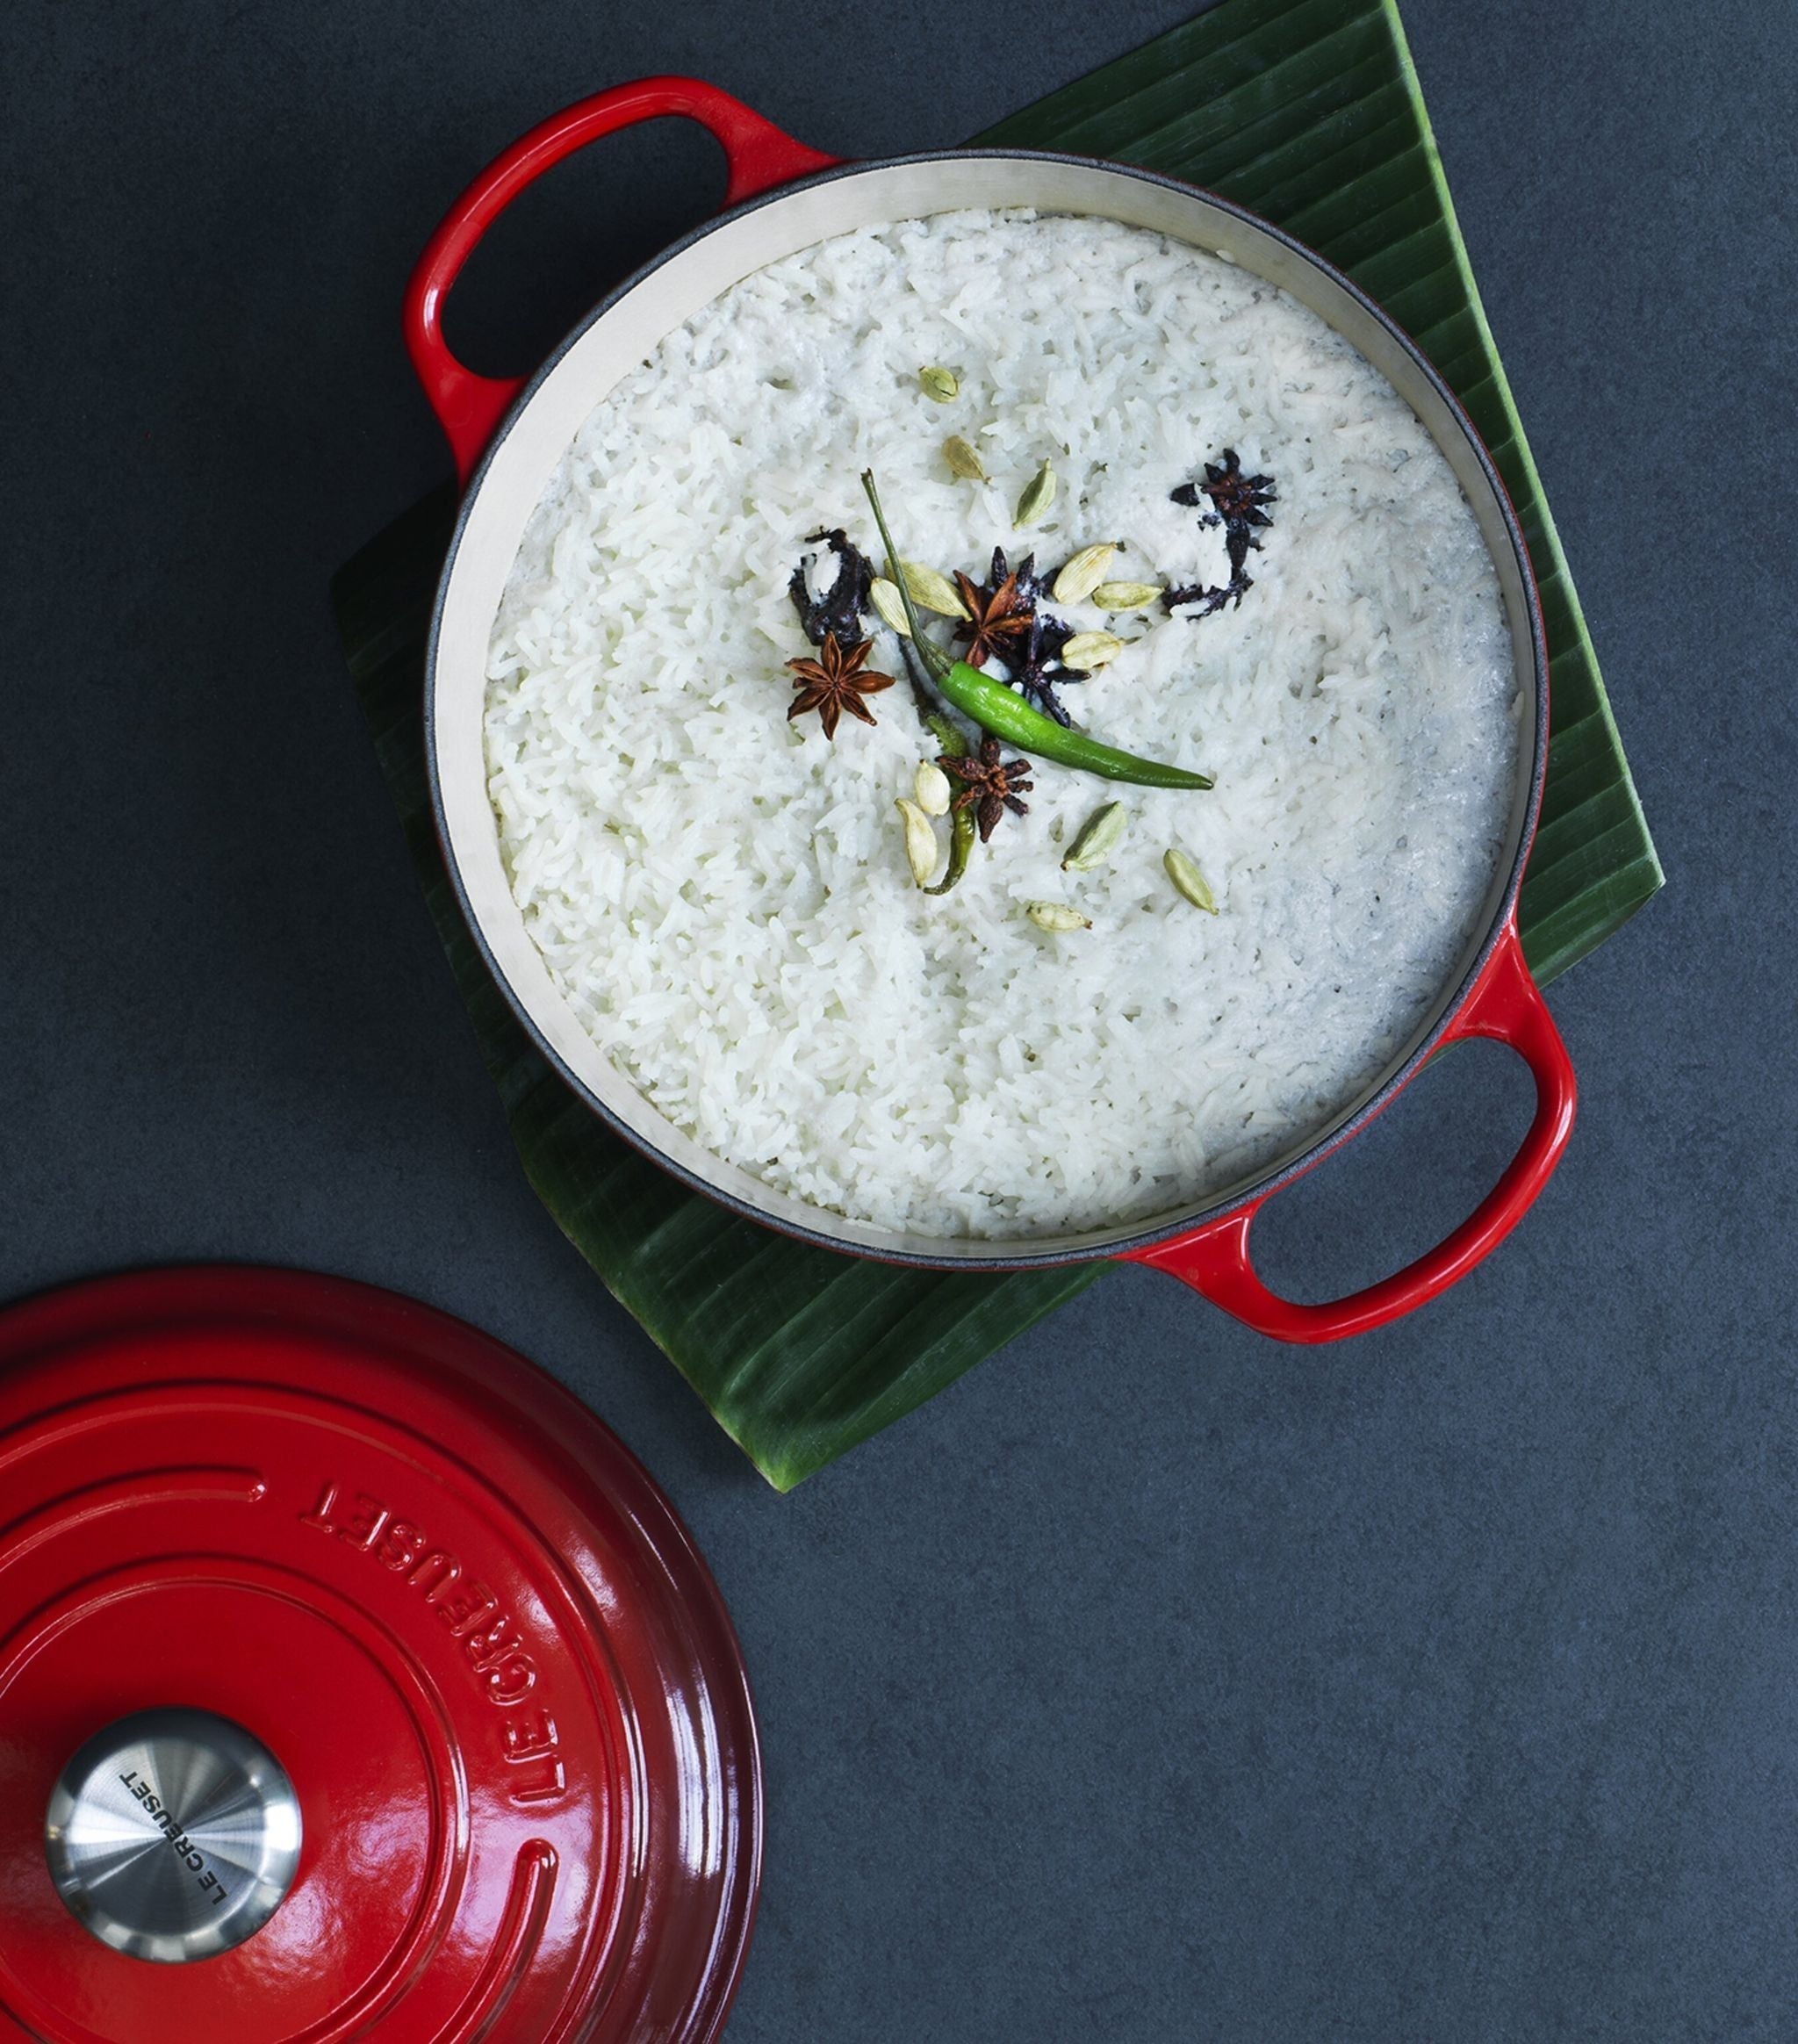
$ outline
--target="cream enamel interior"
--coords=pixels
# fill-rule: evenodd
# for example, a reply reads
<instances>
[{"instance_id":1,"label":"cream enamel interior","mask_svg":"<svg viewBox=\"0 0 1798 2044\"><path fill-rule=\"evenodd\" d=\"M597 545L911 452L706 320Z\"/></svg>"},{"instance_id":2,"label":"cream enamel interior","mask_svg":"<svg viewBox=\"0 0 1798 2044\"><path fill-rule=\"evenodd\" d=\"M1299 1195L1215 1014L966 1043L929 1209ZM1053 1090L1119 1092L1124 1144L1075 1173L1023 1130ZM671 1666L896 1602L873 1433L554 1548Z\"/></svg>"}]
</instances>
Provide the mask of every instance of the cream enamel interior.
<instances>
[{"instance_id":1,"label":"cream enamel interior","mask_svg":"<svg viewBox=\"0 0 1798 2044\"><path fill-rule=\"evenodd\" d=\"M1412 1040L1333 1126L1339 1129L1388 1083L1444 1018L1501 911L1528 815L1543 689L1527 579L1502 507L1457 413L1379 319L1301 251L1195 192L1121 169L1058 159L978 155L910 159L831 176L750 207L680 248L580 331L546 370L508 422L477 480L444 575L429 678L430 745L448 855L484 941L518 1005L577 1083L644 1145L717 1192L780 1225L866 1253L951 1263L993 1263L1104 1249L1229 1207L1330 1139L1331 1130L1313 1131L1282 1162L1190 1207L1114 1230L1002 1241L893 1234L792 1198L701 1148L650 1104L593 1043L552 980L513 899L487 793L483 735L486 656L498 606L526 525L554 468L590 410L674 327L741 277L823 239L866 226L960 208L1034 207L1043 212L1104 216L1222 254L1285 290L1342 334L1399 392L1442 450L1471 507L1496 565L1512 640L1521 702L1516 791L1507 838L1474 941Z\"/></svg>"}]
</instances>

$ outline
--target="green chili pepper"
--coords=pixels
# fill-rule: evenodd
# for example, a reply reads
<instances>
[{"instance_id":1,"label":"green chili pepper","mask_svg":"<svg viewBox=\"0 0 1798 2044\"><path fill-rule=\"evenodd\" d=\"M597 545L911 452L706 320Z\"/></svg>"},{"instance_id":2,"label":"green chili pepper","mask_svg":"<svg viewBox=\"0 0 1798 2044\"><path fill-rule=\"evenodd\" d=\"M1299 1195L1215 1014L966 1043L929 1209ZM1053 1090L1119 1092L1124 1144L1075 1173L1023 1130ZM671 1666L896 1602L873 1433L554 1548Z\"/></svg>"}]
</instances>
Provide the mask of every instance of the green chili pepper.
<instances>
[{"instance_id":1,"label":"green chili pepper","mask_svg":"<svg viewBox=\"0 0 1798 2044\"><path fill-rule=\"evenodd\" d=\"M933 896L946 895L965 873L975 838L975 819L971 804L953 813L951 846L947 867L940 882L924 891ZM924 717L927 728L937 737L946 753L952 757L964 757L968 749L961 733L946 716L933 713Z\"/></svg>"},{"instance_id":2,"label":"green chili pepper","mask_svg":"<svg viewBox=\"0 0 1798 2044\"><path fill-rule=\"evenodd\" d=\"M958 758L966 756L969 749L962 733L951 720L939 712L929 712L923 719L928 731L938 738L945 753L951 757Z\"/></svg>"},{"instance_id":3,"label":"green chili pepper","mask_svg":"<svg viewBox=\"0 0 1798 2044\"><path fill-rule=\"evenodd\" d=\"M934 678L944 697L986 730L1036 756L1088 771L1111 780L1154 787L1185 789L1208 789L1215 784L1211 777L1126 752L1064 727L1034 709L1004 684L960 660Z\"/></svg>"},{"instance_id":4,"label":"green chili pepper","mask_svg":"<svg viewBox=\"0 0 1798 2044\"><path fill-rule=\"evenodd\" d=\"M879 500L871 470L861 477L888 557L889 575L899 589L911 628L911 642L943 695L982 728L1038 756L1111 779L1142 785L1183 789L1209 789L1214 785L1212 778L1127 753L1066 728L1029 705L1006 686L964 662L953 661L943 649L924 637Z\"/></svg>"}]
</instances>

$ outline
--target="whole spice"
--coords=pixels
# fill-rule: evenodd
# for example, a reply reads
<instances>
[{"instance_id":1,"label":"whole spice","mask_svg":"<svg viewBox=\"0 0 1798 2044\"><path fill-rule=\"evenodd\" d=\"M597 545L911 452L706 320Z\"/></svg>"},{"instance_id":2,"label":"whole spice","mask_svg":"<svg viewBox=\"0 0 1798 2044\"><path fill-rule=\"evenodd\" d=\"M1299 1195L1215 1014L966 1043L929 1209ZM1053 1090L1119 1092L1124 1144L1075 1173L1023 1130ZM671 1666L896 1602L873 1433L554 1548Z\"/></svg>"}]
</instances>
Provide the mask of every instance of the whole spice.
<instances>
[{"instance_id":1,"label":"whole spice","mask_svg":"<svg viewBox=\"0 0 1798 2044\"><path fill-rule=\"evenodd\" d=\"M1050 594L1049 578L1037 571L1035 552L1032 551L1025 556L1015 572L1020 594L1033 607ZM987 579L987 587L996 588L1010 572L1003 547L995 546Z\"/></svg>"},{"instance_id":2,"label":"whole spice","mask_svg":"<svg viewBox=\"0 0 1798 2044\"><path fill-rule=\"evenodd\" d=\"M938 365L929 365L919 370L919 382L926 395L940 404L951 403L959 394L959 380L951 371Z\"/></svg>"},{"instance_id":3,"label":"whole spice","mask_svg":"<svg viewBox=\"0 0 1798 2044\"><path fill-rule=\"evenodd\" d=\"M927 815L917 802L902 795L895 802L903 820L906 855L916 885L921 889L926 889L938 863L939 849L937 836Z\"/></svg>"},{"instance_id":4,"label":"whole spice","mask_svg":"<svg viewBox=\"0 0 1798 2044\"><path fill-rule=\"evenodd\" d=\"M1035 553L1026 554L1015 572L1009 568L1003 547L995 547L986 581L978 589L983 603L996 597L1009 580L1015 583L1011 614L1025 616L1029 628L1006 638L1000 651L1007 670L1008 680L1031 704L1064 726L1072 721L1054 692L1060 682L1082 680L1084 674L1058 667L1062 648L1074 635L1072 627L1037 607L1049 594L1046 578L1037 573Z\"/></svg>"},{"instance_id":5,"label":"whole spice","mask_svg":"<svg viewBox=\"0 0 1798 2044\"><path fill-rule=\"evenodd\" d=\"M909 637L910 630L901 594L895 584L883 577L874 577L870 584L869 599L873 609L888 627L902 636Z\"/></svg>"},{"instance_id":6,"label":"whole spice","mask_svg":"<svg viewBox=\"0 0 1798 2044\"><path fill-rule=\"evenodd\" d=\"M1257 532L1273 522L1265 507L1277 500L1271 476L1244 474L1236 450L1225 449L1219 463L1204 464L1205 480L1184 483L1170 493L1170 501L1197 508L1202 494L1212 507L1201 519L1202 525L1224 525L1231 576L1227 584L1209 587L1195 584L1162 591L1162 601L1169 610L1190 605L1194 618L1213 615L1233 601L1239 608L1243 595L1254 584L1245 567L1248 551L1261 548Z\"/></svg>"},{"instance_id":7,"label":"whole spice","mask_svg":"<svg viewBox=\"0 0 1798 2044\"><path fill-rule=\"evenodd\" d=\"M1068 872L1088 872L1104 864L1122 837L1128 819L1122 802L1111 802L1095 811L1080 831L1061 862L1061 870Z\"/></svg>"},{"instance_id":8,"label":"whole spice","mask_svg":"<svg viewBox=\"0 0 1798 2044\"><path fill-rule=\"evenodd\" d=\"M1110 611L1116 611L1143 608L1153 603L1162 593L1162 586L1155 583L1118 581L1101 584L1091 592L1091 601L1099 608Z\"/></svg>"},{"instance_id":9,"label":"whole spice","mask_svg":"<svg viewBox=\"0 0 1798 2044\"><path fill-rule=\"evenodd\" d=\"M819 595L812 595L810 572L817 557L806 555L789 578L788 592L809 641L820 647L832 632L845 644L860 637L860 617L869 604L874 565L850 542L842 528L808 534L807 543L826 543L838 563L834 580Z\"/></svg>"},{"instance_id":10,"label":"whole spice","mask_svg":"<svg viewBox=\"0 0 1798 2044\"><path fill-rule=\"evenodd\" d=\"M1211 777L1126 752L1062 726L1030 706L1002 683L959 660L934 678L942 695L985 730L1043 758L1097 774L1105 778L1142 785L1189 789L1208 789L1215 784Z\"/></svg>"},{"instance_id":11,"label":"whole spice","mask_svg":"<svg viewBox=\"0 0 1798 2044\"><path fill-rule=\"evenodd\" d=\"M1189 855L1177 848L1170 848L1164 853L1163 865L1170 881L1178 893L1195 906L1213 915L1219 914L1216 901L1197 865Z\"/></svg>"},{"instance_id":12,"label":"whole spice","mask_svg":"<svg viewBox=\"0 0 1798 2044\"><path fill-rule=\"evenodd\" d=\"M1075 636L1071 626L1040 610L1032 612L1030 630L1005 655L1010 680L1026 702L1061 725L1069 727L1072 720L1055 691L1061 684L1085 680L1087 673L1065 664L1065 649Z\"/></svg>"},{"instance_id":13,"label":"whole spice","mask_svg":"<svg viewBox=\"0 0 1798 2044\"><path fill-rule=\"evenodd\" d=\"M918 655L943 696L989 733L1009 738L1024 749L1063 764L1142 785L1201 789L1212 787L1212 778L1133 755L1067 729L1033 708L1006 686L961 660L952 661L943 649L924 639L913 615L913 642ZM889 562L896 572L897 555L884 518L872 471L863 471L862 480Z\"/></svg>"},{"instance_id":14,"label":"whole spice","mask_svg":"<svg viewBox=\"0 0 1798 2044\"><path fill-rule=\"evenodd\" d=\"M1104 581L1105 572L1118 550L1116 543L1105 543L1084 548L1064 565L1054 579L1052 592L1056 603L1071 606L1087 600Z\"/></svg>"},{"instance_id":15,"label":"whole spice","mask_svg":"<svg viewBox=\"0 0 1798 2044\"><path fill-rule=\"evenodd\" d=\"M989 478L977 451L968 441L956 435L946 440L943 450L946 464L953 474L964 479L985 482Z\"/></svg>"},{"instance_id":16,"label":"whole spice","mask_svg":"<svg viewBox=\"0 0 1798 2044\"><path fill-rule=\"evenodd\" d=\"M1125 649L1126 642L1110 632L1096 630L1078 634L1069 638L1062 648L1061 657L1065 664L1089 673L1115 659Z\"/></svg>"},{"instance_id":17,"label":"whole spice","mask_svg":"<svg viewBox=\"0 0 1798 2044\"><path fill-rule=\"evenodd\" d=\"M1047 513L1056 495L1057 480L1051 461L1045 459L1036 474L1025 487L1018 499L1014 515L1014 525L1019 529L1039 522Z\"/></svg>"},{"instance_id":18,"label":"whole spice","mask_svg":"<svg viewBox=\"0 0 1798 2044\"><path fill-rule=\"evenodd\" d=\"M1020 797L1033 788L1028 762L1022 759L1002 760L1000 745L989 733L982 738L978 754L943 754L936 764L961 785L951 805L956 813L972 810L982 843L987 842L1007 808L1020 815L1028 813L1028 805Z\"/></svg>"},{"instance_id":19,"label":"whole spice","mask_svg":"<svg viewBox=\"0 0 1798 2044\"><path fill-rule=\"evenodd\" d=\"M936 570L922 564L909 561L899 564L904 587L913 601L941 615L964 619L968 614L961 597L957 593L957 585L964 579L958 576L954 584Z\"/></svg>"},{"instance_id":20,"label":"whole spice","mask_svg":"<svg viewBox=\"0 0 1798 2044\"><path fill-rule=\"evenodd\" d=\"M1197 505L1197 493L1200 489L1212 504L1214 515L1227 526L1241 524L1253 528L1270 526L1272 521L1263 507L1277 500L1273 477L1262 474L1248 475L1242 471L1239 457L1233 449L1225 449L1219 464L1205 463L1203 485L1188 483L1172 493L1173 501Z\"/></svg>"},{"instance_id":21,"label":"whole spice","mask_svg":"<svg viewBox=\"0 0 1798 2044\"><path fill-rule=\"evenodd\" d=\"M863 669L872 648L872 641L859 638L845 651L833 633L825 637L818 659L794 659L785 663L795 674L797 694L788 712L789 722L815 709L826 738L833 740L841 713L845 709L870 726L877 721L861 698L894 686L893 677Z\"/></svg>"},{"instance_id":22,"label":"whole spice","mask_svg":"<svg viewBox=\"0 0 1798 2044\"><path fill-rule=\"evenodd\" d=\"M1030 630L1032 608L1019 590L1017 575L1010 575L989 594L965 574L957 572L954 584L966 623L958 627L957 636L970 640L965 657L970 666L980 667L995 653L1004 659L1010 644Z\"/></svg>"},{"instance_id":23,"label":"whole spice","mask_svg":"<svg viewBox=\"0 0 1798 2044\"><path fill-rule=\"evenodd\" d=\"M917 806L929 817L940 817L949 813L953 792L950 781L941 768L932 761L926 760L919 763L915 774L914 792Z\"/></svg>"},{"instance_id":24,"label":"whole spice","mask_svg":"<svg viewBox=\"0 0 1798 2044\"><path fill-rule=\"evenodd\" d=\"M1092 928L1092 920L1067 904L1046 902L1032 902L1025 905L1025 914L1032 922L1046 932L1060 933Z\"/></svg>"}]
</instances>

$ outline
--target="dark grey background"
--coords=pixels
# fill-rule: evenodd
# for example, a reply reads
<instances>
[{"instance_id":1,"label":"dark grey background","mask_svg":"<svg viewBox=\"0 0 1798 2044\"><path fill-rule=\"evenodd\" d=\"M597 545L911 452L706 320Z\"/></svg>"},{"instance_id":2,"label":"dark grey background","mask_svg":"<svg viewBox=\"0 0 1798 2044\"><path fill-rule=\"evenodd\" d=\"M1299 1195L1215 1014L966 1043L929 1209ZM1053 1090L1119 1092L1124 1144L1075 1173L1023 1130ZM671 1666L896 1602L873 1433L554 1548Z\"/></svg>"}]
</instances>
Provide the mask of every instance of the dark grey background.
<instances>
[{"instance_id":1,"label":"dark grey background","mask_svg":"<svg viewBox=\"0 0 1798 2044\"><path fill-rule=\"evenodd\" d=\"M1409 0L1406 16L1469 241L1672 882L1642 918L1555 990L1585 1096L1568 1160L1520 1235L1453 1296L1406 1325L1329 1353L1289 1353L1244 1334L1165 1279L1121 1274L788 1500L767 1491L563 1240L525 1185L415 885L332 636L328 573L447 467L398 342L400 284L445 203L499 147L578 93L650 70L701 71L825 148L865 155L953 140L1180 18L1183 0L919 0L897 10L351 0L134 7L13 0L3 119L6 553L0 1294L145 1261L221 1256L306 1263L402 1288L477 1321L587 1396L669 1486L731 1600L760 1699L768 1781L767 1881L732 2040L1733 2038L1798 2034L1798 1404L1793 1371L1794 766L1791 710L1796 14L1777 3ZM666 126L608 144L532 196L477 260L453 327L478 367L527 366L614 275L709 207L719 172L698 133ZM1455 1058L1266 1224L1274 1273L1313 1292L1377 1275L1467 1209L1523 1122L1526 1085L1500 1053Z\"/></svg>"}]
</instances>

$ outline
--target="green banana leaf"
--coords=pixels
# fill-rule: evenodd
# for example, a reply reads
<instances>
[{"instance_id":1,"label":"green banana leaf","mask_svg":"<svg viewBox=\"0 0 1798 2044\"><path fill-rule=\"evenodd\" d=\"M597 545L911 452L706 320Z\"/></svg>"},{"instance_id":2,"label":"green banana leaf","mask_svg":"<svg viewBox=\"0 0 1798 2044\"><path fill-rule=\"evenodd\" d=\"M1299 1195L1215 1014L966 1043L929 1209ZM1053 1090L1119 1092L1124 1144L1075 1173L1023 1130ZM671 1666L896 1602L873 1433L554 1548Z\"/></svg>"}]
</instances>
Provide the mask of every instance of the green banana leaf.
<instances>
[{"instance_id":1,"label":"green banana leaf","mask_svg":"<svg viewBox=\"0 0 1798 2044\"><path fill-rule=\"evenodd\" d=\"M1050 147L1140 164L1217 190L1286 227L1344 268L1413 333L1456 389L1492 449L1521 516L1541 584L1552 663L1553 728L1543 818L1521 896L1521 928L1531 964L1544 982L1596 946L1663 882L1575 594L1468 268L1394 0L1226 0L1219 6L975 138L992 146ZM785 1491L906 1413L1102 1275L1104 1263L1003 1276L894 1269L800 1244L741 1220L682 1188L608 1131L552 1073L509 1012L462 925L433 836L425 782L421 698L425 630L455 507L447 488L414 508L338 572L332 589L345 651L436 924L533 1187L582 1255L672 1360L772 1484Z\"/></svg>"}]
</instances>

